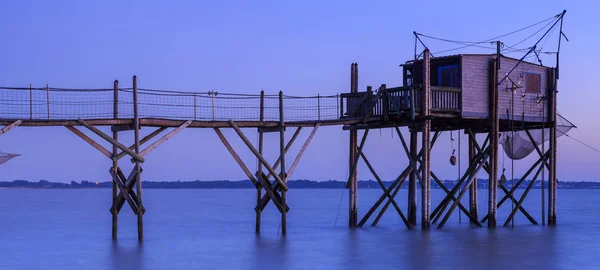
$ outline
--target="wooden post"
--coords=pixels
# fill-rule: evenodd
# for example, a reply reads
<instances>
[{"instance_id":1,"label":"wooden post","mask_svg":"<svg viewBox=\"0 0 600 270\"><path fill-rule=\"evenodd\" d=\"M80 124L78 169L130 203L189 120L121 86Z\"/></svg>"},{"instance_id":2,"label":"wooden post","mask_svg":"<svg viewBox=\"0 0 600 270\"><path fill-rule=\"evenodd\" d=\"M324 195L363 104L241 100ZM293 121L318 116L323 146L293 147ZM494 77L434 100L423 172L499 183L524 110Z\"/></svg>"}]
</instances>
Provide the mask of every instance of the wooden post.
<instances>
[{"instance_id":1,"label":"wooden post","mask_svg":"<svg viewBox=\"0 0 600 270\"><path fill-rule=\"evenodd\" d=\"M113 86L114 86L113 99L113 118L118 120L118 84L119 84L118 80L115 80ZM117 239L118 231L118 211L111 211L112 217L112 239L115 240ZM112 170L116 176L118 169L118 149L117 145L113 145L112 152ZM119 192L116 181L112 181L112 200L114 206ZM118 141L118 131L114 130L112 136L113 140Z\"/></svg>"},{"instance_id":2,"label":"wooden post","mask_svg":"<svg viewBox=\"0 0 600 270\"><path fill-rule=\"evenodd\" d=\"M408 217L409 223L413 226L415 226L417 222L417 170L412 170L410 174L408 189ZM410 155L414 158L409 162L416 164L411 164L411 168L416 168L417 150L418 152L418 132L410 129Z\"/></svg>"},{"instance_id":3,"label":"wooden post","mask_svg":"<svg viewBox=\"0 0 600 270\"><path fill-rule=\"evenodd\" d=\"M557 81L555 77L555 69L550 70L549 82L550 86L548 90L549 94L549 115L548 119L550 120L549 139L549 147L550 155L549 160L550 166L548 184L549 182L548 203L548 225L556 225L556 212L557 180L556 173L557 151L557 131L556 127L557 101Z\"/></svg>"},{"instance_id":4,"label":"wooden post","mask_svg":"<svg viewBox=\"0 0 600 270\"><path fill-rule=\"evenodd\" d=\"M261 122L264 121L264 92L265 91L261 90L260 99L260 114L259 119ZM256 213L256 221L255 230L257 234L260 233L261 216L262 210L259 208L257 208ZM264 135L262 131L258 129L259 140L258 144L259 150L260 155L263 155L263 145ZM262 188L259 181L259 183L257 186L257 207L261 203L262 197ZM259 161L257 161L258 165L256 170L262 174L262 163Z\"/></svg>"},{"instance_id":5,"label":"wooden post","mask_svg":"<svg viewBox=\"0 0 600 270\"><path fill-rule=\"evenodd\" d=\"M50 120L50 110L49 93L49 88L48 84L46 84L46 88L47 100L47 118L49 122Z\"/></svg>"},{"instance_id":6,"label":"wooden post","mask_svg":"<svg viewBox=\"0 0 600 270\"><path fill-rule=\"evenodd\" d=\"M279 93L279 103L280 125L280 179L286 179L285 162L285 126L283 110L283 95L281 90ZM287 226L286 211L281 211L281 227L282 235L286 235L287 230ZM286 191L282 189L281 194L282 202L285 206L286 202Z\"/></svg>"},{"instance_id":7,"label":"wooden post","mask_svg":"<svg viewBox=\"0 0 600 270\"><path fill-rule=\"evenodd\" d=\"M349 227L353 228L357 226L358 219L357 198L358 177L357 174L358 173L357 166L352 167L352 166L357 158L358 144L358 131L355 129L350 130L349 151L349 160L350 172L349 172L352 176L350 180L349 191ZM358 92L357 81L358 72L357 71L357 64L353 63L351 66L351 93L355 93Z\"/></svg>"},{"instance_id":8,"label":"wooden post","mask_svg":"<svg viewBox=\"0 0 600 270\"><path fill-rule=\"evenodd\" d=\"M29 92L30 98L30 120L33 119L33 108L32 101L33 97L32 88L32 84L30 84Z\"/></svg>"},{"instance_id":9,"label":"wooden post","mask_svg":"<svg viewBox=\"0 0 600 270\"><path fill-rule=\"evenodd\" d=\"M215 94L214 90L211 90L211 100L212 116L212 120L215 121L215 106L214 102Z\"/></svg>"},{"instance_id":10,"label":"wooden post","mask_svg":"<svg viewBox=\"0 0 600 270\"><path fill-rule=\"evenodd\" d=\"M490 168L489 172L488 197L488 228L496 228L497 210L497 201L498 179L498 151L499 129L499 119L498 104L499 100L498 87L498 77L497 60L492 60L491 67L491 76L490 83L491 81L490 94L490 118L491 122L490 135L490 144L491 150L489 160Z\"/></svg>"},{"instance_id":11,"label":"wooden post","mask_svg":"<svg viewBox=\"0 0 600 270\"><path fill-rule=\"evenodd\" d=\"M194 108L193 109L193 120L196 120L197 118L197 101L196 94L194 91L193 96L193 104Z\"/></svg>"},{"instance_id":12,"label":"wooden post","mask_svg":"<svg viewBox=\"0 0 600 270\"><path fill-rule=\"evenodd\" d=\"M469 200L469 212L474 218L478 220L478 188L477 175L473 175L474 178L470 187ZM469 136L468 144L469 154L469 164L473 163L476 155L476 151L475 142L473 137Z\"/></svg>"},{"instance_id":13,"label":"wooden post","mask_svg":"<svg viewBox=\"0 0 600 270\"><path fill-rule=\"evenodd\" d=\"M386 84L382 84L379 89L379 91L382 91L381 100L382 100L382 104L381 111L382 109L383 119L384 121L388 121L389 119L389 102L387 94L387 89ZM375 100L376 103L375 104L379 101Z\"/></svg>"},{"instance_id":14,"label":"wooden post","mask_svg":"<svg viewBox=\"0 0 600 270\"><path fill-rule=\"evenodd\" d=\"M339 118L343 116L341 115L345 115L339 110L343 110L343 106L339 106L341 105L340 102L344 102L340 100L340 94L338 93L339 94L335 94L335 103L337 114L337 119L341 119Z\"/></svg>"},{"instance_id":15,"label":"wooden post","mask_svg":"<svg viewBox=\"0 0 600 270\"><path fill-rule=\"evenodd\" d=\"M143 214L141 210L142 208L142 196L141 173L141 163L139 160L135 160L136 182L137 204L140 210L137 214L138 232L138 240L142 242L144 237L143 230ZM134 131L135 149L135 153L139 155L140 153L140 144L139 131L140 127L139 120L138 95L137 78L134 74L133 79L133 111L134 116L133 123Z\"/></svg>"},{"instance_id":16,"label":"wooden post","mask_svg":"<svg viewBox=\"0 0 600 270\"><path fill-rule=\"evenodd\" d=\"M430 96L431 95L430 88L430 53L428 49L425 49L423 63L423 98L422 115L423 121L422 140L423 158L422 165L423 163L422 176L422 219L422 230L429 230L430 226L430 207L431 203L430 192L430 186L431 182L430 175L430 127L431 123L430 116L430 103L431 105Z\"/></svg>"}]
</instances>

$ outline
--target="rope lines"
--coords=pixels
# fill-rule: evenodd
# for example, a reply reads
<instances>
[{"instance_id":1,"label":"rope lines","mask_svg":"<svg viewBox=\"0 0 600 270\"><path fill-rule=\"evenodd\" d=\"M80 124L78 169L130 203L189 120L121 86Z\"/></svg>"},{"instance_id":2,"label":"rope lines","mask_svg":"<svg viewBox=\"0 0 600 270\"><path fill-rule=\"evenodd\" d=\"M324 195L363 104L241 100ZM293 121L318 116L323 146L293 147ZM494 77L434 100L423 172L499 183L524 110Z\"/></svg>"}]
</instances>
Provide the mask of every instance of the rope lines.
<instances>
[{"instance_id":1,"label":"rope lines","mask_svg":"<svg viewBox=\"0 0 600 270\"><path fill-rule=\"evenodd\" d=\"M437 37L421 33L413 32L423 47L428 47L421 41L420 37L460 45L457 47L439 51L432 53L437 55L470 47L473 47L485 49L496 50L496 47L492 46L484 46L485 44L526 30L545 23L542 27L532 34L510 46L505 46L502 51L505 53L510 53L525 52L531 50L531 47L527 48L516 48L516 46L526 41L540 33L542 31L550 26L552 28L562 17L562 13L561 13L519 29L494 37L481 41L473 41L455 40ZM538 54L543 53L550 54L554 52L543 52L539 49Z\"/></svg>"}]
</instances>

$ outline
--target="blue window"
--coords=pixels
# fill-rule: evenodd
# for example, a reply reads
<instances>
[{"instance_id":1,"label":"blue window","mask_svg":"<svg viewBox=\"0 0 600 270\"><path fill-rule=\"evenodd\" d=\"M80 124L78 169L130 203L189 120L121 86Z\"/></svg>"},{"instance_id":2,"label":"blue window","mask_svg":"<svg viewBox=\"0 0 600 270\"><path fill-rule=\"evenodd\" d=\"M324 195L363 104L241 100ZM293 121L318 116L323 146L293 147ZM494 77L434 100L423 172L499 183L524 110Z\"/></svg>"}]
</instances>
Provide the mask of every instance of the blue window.
<instances>
[{"instance_id":1,"label":"blue window","mask_svg":"<svg viewBox=\"0 0 600 270\"><path fill-rule=\"evenodd\" d=\"M460 87L460 79L458 65L449 65L445 66L439 66L438 69L438 86L455 87Z\"/></svg>"}]
</instances>

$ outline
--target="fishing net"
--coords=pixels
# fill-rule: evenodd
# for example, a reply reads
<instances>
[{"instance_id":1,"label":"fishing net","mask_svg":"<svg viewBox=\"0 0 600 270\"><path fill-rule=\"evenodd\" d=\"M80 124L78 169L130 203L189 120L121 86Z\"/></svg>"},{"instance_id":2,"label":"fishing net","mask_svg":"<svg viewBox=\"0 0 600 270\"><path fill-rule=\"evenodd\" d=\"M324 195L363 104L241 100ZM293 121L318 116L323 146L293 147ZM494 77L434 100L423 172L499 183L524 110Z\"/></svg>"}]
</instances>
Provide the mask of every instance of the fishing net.
<instances>
[{"instance_id":1,"label":"fishing net","mask_svg":"<svg viewBox=\"0 0 600 270\"><path fill-rule=\"evenodd\" d=\"M1 165L11 159L20 155L17 154L7 153L4 153L0 152L0 165Z\"/></svg>"},{"instance_id":2,"label":"fishing net","mask_svg":"<svg viewBox=\"0 0 600 270\"><path fill-rule=\"evenodd\" d=\"M501 132L500 137L500 143L503 147L504 151L509 158L515 160L519 160L524 158L530 154L535 150L535 147L526 132L527 131L515 131L514 133L509 131L510 132ZM549 140L550 129L546 128L547 129L537 129L529 131L537 146ZM572 128L576 126L560 115L557 115L557 138L567 133Z\"/></svg>"}]
</instances>

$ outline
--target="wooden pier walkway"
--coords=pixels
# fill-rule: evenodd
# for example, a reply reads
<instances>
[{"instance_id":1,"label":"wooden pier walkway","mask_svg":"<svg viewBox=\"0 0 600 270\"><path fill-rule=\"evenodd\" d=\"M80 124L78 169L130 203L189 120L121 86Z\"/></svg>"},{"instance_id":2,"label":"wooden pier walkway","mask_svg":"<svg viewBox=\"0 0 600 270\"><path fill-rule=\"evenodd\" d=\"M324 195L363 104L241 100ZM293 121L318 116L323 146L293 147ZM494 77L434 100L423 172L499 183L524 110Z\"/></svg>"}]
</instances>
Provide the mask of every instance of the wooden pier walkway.
<instances>
[{"instance_id":1,"label":"wooden pier walkway","mask_svg":"<svg viewBox=\"0 0 600 270\"><path fill-rule=\"evenodd\" d=\"M556 135L550 132L551 148L538 150L539 159L514 187L508 189L498 182L498 138L500 132L546 128L555 129L556 103L556 80L551 77L555 70L547 69L549 79L543 104L548 104L547 112L541 111L545 121L538 121L535 117L515 119L515 113L500 116L503 103L499 102L498 92L496 60L488 57L483 72L486 77L493 70L494 79L491 86L485 85L474 95L491 96L488 105L478 107L487 115L472 118L464 113L468 107L462 102L472 97L465 96L465 87L439 86L442 82L431 83L431 67L450 60L443 58L431 63L429 52L425 50L421 62L416 61L404 66L404 86L388 88L384 83L376 89L369 87L364 91L358 91L358 67L352 63L350 93L299 97L285 95L281 92L275 95L262 93L255 95L214 92L192 92L138 88L137 78L133 76L132 87L123 89L116 80L112 88L80 89L45 87L0 87L0 125L4 125L0 135L18 127L63 126L88 143L113 162L108 173L113 180L112 225L112 238L117 239L119 213L126 202L138 218L138 239L143 240L143 215L146 211L142 201L142 166L146 155L186 128L212 128L245 174L256 188L256 233L260 232L261 213L270 202L281 212L282 234L287 232L286 215L290 208L286 201L287 182L318 129L323 126L339 126L350 132L349 159L349 174L346 186L349 190L349 227L362 227L379 208L372 225L376 225L389 206L393 206L409 229L417 226L417 186L421 186L421 228L426 230L436 222L441 229L455 210L463 212L473 226L481 227L484 221L491 228L496 226L496 210L508 199L518 207L513 209L505 224L512 220L517 212L523 213L533 225L538 223L521 205L528 193L517 199L513 193L530 173L539 167L535 180L543 167L550 171L548 210L548 224L556 223L556 179ZM469 164L453 189L447 189L430 167L430 152L441 132L449 130L460 130L469 135ZM406 167L389 187L385 186L362 150L370 129L393 128L401 141L408 161ZM362 218L358 217L357 169L359 160L363 161L380 185L383 193ZM221 132L221 128L232 128L259 162L258 170L253 173ZM482 169L490 175L487 215L481 220L478 214L477 174ZM278 142L280 155L273 164L263 157L264 132L276 132L280 134ZM287 160L288 152L303 127L313 129L294 159ZM432 179L445 190L447 196L431 211L430 187ZM408 180L408 207L406 216L394 200L404 181ZM127 176L121 169L118 161L127 156L136 165ZM257 145L252 144L243 131L244 127L257 129L259 139ZM134 141L127 147L119 138L119 132L134 131ZM141 127L157 128L143 137L139 136ZM399 127L408 127L410 138L405 140ZM468 192L469 206L464 207L460 200ZM285 128L295 128L293 135L286 139ZM98 129L99 126L111 126L110 134ZM498 188L505 193L501 200L496 199ZM80 130L87 130L99 138L93 139ZM98 140L111 144L112 149L105 148ZM483 141L477 139L477 134L488 135ZM358 130L364 131L359 144ZM418 149L419 139L422 147Z\"/></svg>"}]
</instances>

